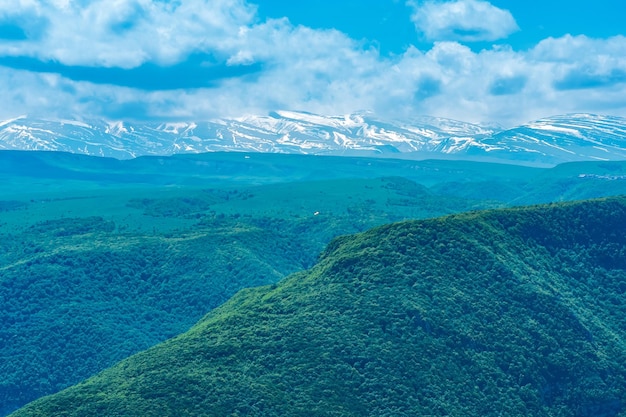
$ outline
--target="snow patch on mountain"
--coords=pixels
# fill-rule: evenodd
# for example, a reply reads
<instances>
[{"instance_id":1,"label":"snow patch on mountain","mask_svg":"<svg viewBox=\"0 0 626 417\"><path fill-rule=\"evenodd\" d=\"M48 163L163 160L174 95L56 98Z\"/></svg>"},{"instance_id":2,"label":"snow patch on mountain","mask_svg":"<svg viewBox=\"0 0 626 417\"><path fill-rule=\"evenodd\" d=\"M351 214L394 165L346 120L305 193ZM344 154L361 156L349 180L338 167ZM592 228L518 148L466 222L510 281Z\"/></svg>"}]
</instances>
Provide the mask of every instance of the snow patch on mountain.
<instances>
[{"instance_id":1,"label":"snow patch on mountain","mask_svg":"<svg viewBox=\"0 0 626 417\"><path fill-rule=\"evenodd\" d=\"M402 154L406 157L442 156L468 159L485 159L524 164L551 165L567 161L626 159L626 118L585 114L577 114L549 117L510 129L426 116L415 117L408 120L384 120L367 111L338 116L323 116L300 111L280 110L264 116L246 116L230 119L217 119L208 121L145 123L122 121L55 119L46 120L22 116L0 122L0 149L43 150L72 152L125 159L143 155L169 155L178 153L226 151L265 152L340 155L395 155Z\"/></svg>"}]
</instances>

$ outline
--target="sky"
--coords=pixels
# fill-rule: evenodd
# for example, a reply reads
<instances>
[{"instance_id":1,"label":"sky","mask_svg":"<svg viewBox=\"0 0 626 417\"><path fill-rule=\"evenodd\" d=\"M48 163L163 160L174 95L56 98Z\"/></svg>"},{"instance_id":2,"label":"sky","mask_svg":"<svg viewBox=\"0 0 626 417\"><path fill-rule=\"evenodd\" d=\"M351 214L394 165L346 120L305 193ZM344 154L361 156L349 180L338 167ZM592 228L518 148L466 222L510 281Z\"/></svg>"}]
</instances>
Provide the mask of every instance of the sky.
<instances>
[{"instance_id":1,"label":"sky","mask_svg":"<svg viewBox=\"0 0 626 417\"><path fill-rule=\"evenodd\" d=\"M274 110L300 110L331 116L366 110L385 118L408 119L426 114L477 123L496 123L506 127L557 114L585 112L626 117L626 3L621 0L314 0L0 0L0 120L27 114L36 117L104 118L111 120L199 120L267 114Z\"/></svg>"}]
</instances>

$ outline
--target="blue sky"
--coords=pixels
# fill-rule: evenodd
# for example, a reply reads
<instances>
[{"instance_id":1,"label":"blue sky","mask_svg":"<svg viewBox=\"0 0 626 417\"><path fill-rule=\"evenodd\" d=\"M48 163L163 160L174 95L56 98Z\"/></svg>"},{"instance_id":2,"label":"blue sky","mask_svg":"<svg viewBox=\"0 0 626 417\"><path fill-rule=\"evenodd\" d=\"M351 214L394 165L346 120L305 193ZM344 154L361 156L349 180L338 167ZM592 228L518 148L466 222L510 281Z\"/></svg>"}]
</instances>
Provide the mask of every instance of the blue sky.
<instances>
[{"instance_id":1,"label":"blue sky","mask_svg":"<svg viewBox=\"0 0 626 417\"><path fill-rule=\"evenodd\" d=\"M400 54L411 44L423 49L428 49L433 45L420 36L410 18L410 11L406 1L394 0L349 0L329 1L321 0L313 1L289 2L281 0L260 0L255 3L259 6L258 13L261 18L273 18L287 16L293 24L302 25L320 29L337 29L356 39L367 39L377 45L383 54ZM510 45L516 49L528 49L547 37L560 37L567 34L595 37L608 37L623 34L625 30L624 17L626 6L615 0L574 1L570 0L494 0L489 3L510 12L521 29L496 43ZM474 49L489 48L493 43L473 42L470 46Z\"/></svg>"},{"instance_id":2,"label":"blue sky","mask_svg":"<svg viewBox=\"0 0 626 417\"><path fill-rule=\"evenodd\" d=\"M314 1L244 0L20 0L0 2L0 92L4 99L0 119L26 114L48 117L98 117L122 119L174 119L193 120L261 114L282 108L334 115L369 109L384 117L408 118L419 115L432 115L474 122L494 122L509 126L556 114L586 112L626 116L626 26L622 21L626 13L626 2L611 0L578 1L550 0L318 0Z\"/></svg>"}]
</instances>

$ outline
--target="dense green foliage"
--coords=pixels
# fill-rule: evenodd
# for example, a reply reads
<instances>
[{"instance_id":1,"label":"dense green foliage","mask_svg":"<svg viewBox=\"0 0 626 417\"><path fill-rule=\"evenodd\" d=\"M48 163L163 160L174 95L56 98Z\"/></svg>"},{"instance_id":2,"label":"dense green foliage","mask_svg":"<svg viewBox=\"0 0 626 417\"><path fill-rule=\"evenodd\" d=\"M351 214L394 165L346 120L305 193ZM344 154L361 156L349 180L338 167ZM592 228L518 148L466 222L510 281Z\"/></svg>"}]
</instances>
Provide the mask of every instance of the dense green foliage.
<instances>
[{"instance_id":1,"label":"dense green foliage","mask_svg":"<svg viewBox=\"0 0 626 417\"><path fill-rule=\"evenodd\" d=\"M162 189L144 188L98 191L79 198L67 198L70 193L54 192L11 207L0 221L0 416L42 395L58 391L112 365L118 361L186 330L205 314L242 288L273 283L290 273L311 266L326 243L337 234L352 233L386 222L456 212L476 207L477 202L435 196L420 188L417 193L415 183L397 178L374 180L342 180L312 183L257 186L240 189Z\"/></svg>"},{"instance_id":2,"label":"dense green foliage","mask_svg":"<svg viewBox=\"0 0 626 417\"><path fill-rule=\"evenodd\" d=\"M58 153L0 152L0 417L28 401L72 385L132 354L184 331L242 288L274 283L290 273L312 266L321 250L334 236L363 231L373 226L408 219L426 218L476 209L498 207L512 204L626 193L626 163L569 164L549 170L455 161L415 161L282 155L206 154L122 161Z\"/></svg>"},{"instance_id":3,"label":"dense green foliage","mask_svg":"<svg viewBox=\"0 0 626 417\"><path fill-rule=\"evenodd\" d=\"M626 198L462 214L429 220L398 223L335 239L310 271L295 274L274 285L241 291L227 303L212 311L188 332L127 359L87 381L26 406L11 416L78 416L95 415L154 416L407 416L420 415L443 416L626 416L626 345L624 335L626 316Z\"/></svg>"}]
</instances>

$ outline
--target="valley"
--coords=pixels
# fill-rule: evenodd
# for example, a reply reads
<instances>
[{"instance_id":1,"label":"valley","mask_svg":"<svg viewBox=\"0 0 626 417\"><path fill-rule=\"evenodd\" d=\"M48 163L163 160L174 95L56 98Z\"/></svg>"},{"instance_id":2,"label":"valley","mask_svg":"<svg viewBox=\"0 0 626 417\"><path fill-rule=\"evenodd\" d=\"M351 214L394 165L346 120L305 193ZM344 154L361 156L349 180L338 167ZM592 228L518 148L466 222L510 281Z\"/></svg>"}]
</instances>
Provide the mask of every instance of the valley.
<instances>
[{"instance_id":1,"label":"valley","mask_svg":"<svg viewBox=\"0 0 626 417\"><path fill-rule=\"evenodd\" d=\"M219 306L243 288L275 284L288 275L312 267L325 246L336 236L360 232L382 224L485 209L624 194L626 183L618 179L626 174L626 164L618 162L591 162L567 164L550 169L459 161L420 161L296 155L219 153L140 158L126 161L50 152L2 152L0 170L2 196L0 230L2 246L0 288L2 361L0 395L4 415L31 400L75 384L129 356L186 331L206 313Z\"/></svg>"},{"instance_id":2,"label":"valley","mask_svg":"<svg viewBox=\"0 0 626 417\"><path fill-rule=\"evenodd\" d=\"M626 417L626 25L626 3L613 0L566 2L483 0L284 1L278 0L31 0L0 3L0 417Z\"/></svg>"},{"instance_id":3,"label":"valley","mask_svg":"<svg viewBox=\"0 0 626 417\"><path fill-rule=\"evenodd\" d=\"M101 415L152 416L206 415L297 416L498 415L623 416L626 375L623 366L626 356L623 332L626 303L625 247L626 202L623 197L536 207L466 213L419 221L404 221L332 240L313 267L274 284L243 290L181 335L127 359L100 374L62 392L31 403L11 416L68 416Z\"/></svg>"}]
</instances>

